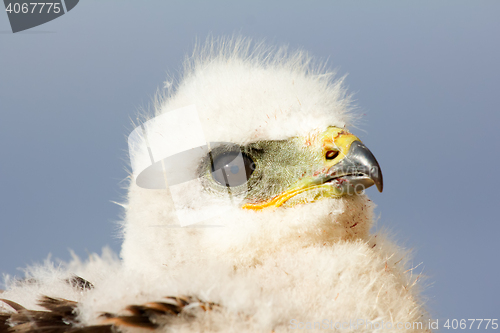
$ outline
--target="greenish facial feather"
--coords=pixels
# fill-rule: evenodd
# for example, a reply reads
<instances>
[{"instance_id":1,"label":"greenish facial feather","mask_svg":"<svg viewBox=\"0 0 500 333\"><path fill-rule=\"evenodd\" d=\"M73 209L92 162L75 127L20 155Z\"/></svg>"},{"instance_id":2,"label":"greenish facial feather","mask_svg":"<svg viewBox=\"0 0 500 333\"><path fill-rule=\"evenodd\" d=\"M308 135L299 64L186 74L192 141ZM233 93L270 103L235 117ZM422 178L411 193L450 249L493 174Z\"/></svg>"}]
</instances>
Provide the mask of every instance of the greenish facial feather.
<instances>
[{"instance_id":1,"label":"greenish facial feather","mask_svg":"<svg viewBox=\"0 0 500 333\"><path fill-rule=\"evenodd\" d=\"M292 138L287 140L267 141L261 141L242 146L238 146L240 150L254 161L255 168L247 183L238 187L231 187L231 194L238 196L244 194L244 202L255 203L266 201L277 196L293 186L305 177L312 176L315 171L323 167L324 163L323 151L310 149L304 145L304 140L300 138ZM227 196L228 188L214 180L211 173L211 161L208 155L202 162L199 168L199 172L205 190L215 195ZM234 149L235 145L222 145L211 151L213 159Z\"/></svg>"}]
</instances>

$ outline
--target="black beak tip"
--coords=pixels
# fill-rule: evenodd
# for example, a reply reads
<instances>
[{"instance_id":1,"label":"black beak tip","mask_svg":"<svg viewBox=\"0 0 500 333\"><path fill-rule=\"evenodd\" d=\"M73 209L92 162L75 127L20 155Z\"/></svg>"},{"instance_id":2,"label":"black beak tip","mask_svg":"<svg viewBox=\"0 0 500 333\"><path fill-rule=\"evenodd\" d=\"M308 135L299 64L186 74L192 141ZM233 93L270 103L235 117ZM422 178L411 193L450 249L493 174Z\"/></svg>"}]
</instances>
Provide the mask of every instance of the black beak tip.
<instances>
[{"instance_id":1,"label":"black beak tip","mask_svg":"<svg viewBox=\"0 0 500 333\"><path fill-rule=\"evenodd\" d=\"M382 193L383 191L383 183L381 180L380 182L376 182L376 185L379 192Z\"/></svg>"},{"instance_id":2,"label":"black beak tip","mask_svg":"<svg viewBox=\"0 0 500 333\"><path fill-rule=\"evenodd\" d=\"M371 173L371 177L375 184L379 192L382 193L383 191L383 178L381 170L379 165L374 156L373 159L375 166L374 170L375 169L373 173Z\"/></svg>"}]
</instances>

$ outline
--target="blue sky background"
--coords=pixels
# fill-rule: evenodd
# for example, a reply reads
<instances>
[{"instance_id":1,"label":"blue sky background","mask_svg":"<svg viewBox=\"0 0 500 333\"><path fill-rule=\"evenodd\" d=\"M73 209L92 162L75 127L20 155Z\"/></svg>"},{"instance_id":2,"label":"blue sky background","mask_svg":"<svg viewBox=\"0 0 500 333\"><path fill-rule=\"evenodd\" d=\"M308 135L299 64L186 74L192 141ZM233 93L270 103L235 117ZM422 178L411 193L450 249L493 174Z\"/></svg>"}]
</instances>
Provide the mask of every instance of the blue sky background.
<instances>
[{"instance_id":1,"label":"blue sky background","mask_svg":"<svg viewBox=\"0 0 500 333\"><path fill-rule=\"evenodd\" d=\"M192 50L196 38L204 40L209 33L216 36L237 33L254 38L265 38L270 44L288 44L293 48L304 48L345 74L363 117L358 129L352 129L376 155L384 174L384 193L368 190L380 216L377 226L392 229L399 243L415 250L414 265L421 263L428 278L425 293L431 313L440 320L470 318L500 318L500 270L499 165L500 11L500 1L278 1L216 2L194 1L99 1L83 0L69 13L44 25L16 34L11 33L6 13L0 16L0 273L23 275L18 268L44 260L50 252L53 257L69 260L69 247L82 257L107 245L119 252L120 241L116 224L123 210L110 201L121 201L125 193L122 180L126 177L127 152L126 138L133 128L130 121L140 107L147 107L156 89L162 85L167 73L175 75L180 71L184 55Z\"/></svg>"}]
</instances>

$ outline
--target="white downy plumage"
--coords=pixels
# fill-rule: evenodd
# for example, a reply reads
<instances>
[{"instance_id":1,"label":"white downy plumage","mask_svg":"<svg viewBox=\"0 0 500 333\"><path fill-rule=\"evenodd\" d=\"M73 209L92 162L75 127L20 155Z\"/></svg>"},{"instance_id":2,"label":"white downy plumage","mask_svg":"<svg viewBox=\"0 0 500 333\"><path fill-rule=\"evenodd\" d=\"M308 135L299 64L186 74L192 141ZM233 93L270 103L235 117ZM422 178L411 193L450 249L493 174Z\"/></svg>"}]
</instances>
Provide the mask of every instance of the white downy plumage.
<instances>
[{"instance_id":1,"label":"white downy plumage","mask_svg":"<svg viewBox=\"0 0 500 333\"><path fill-rule=\"evenodd\" d=\"M82 263L78 258L63 266L55 267L50 263L29 268L25 281L7 280L8 289L1 294L1 298L13 301L28 309L43 310L37 303L41 295L77 301L77 317L71 325L72 329L92 325L114 324L123 331L141 330L115 318L130 315L131 311L124 310L128 305L165 301L164 296L191 296L197 298L179 315L142 314L158 331L179 332L282 332L297 329L342 329L347 332L392 331L400 323L407 326L402 331L425 331L428 318L419 295L417 276L408 265L409 255L381 235L371 235L369 231L373 223L373 203L364 195L327 198L291 207L254 211L219 202L200 183L185 185L181 201L189 207L189 201L196 200L225 209L223 214L193 226L180 228L169 190L141 188L131 179L123 224L124 241L120 260L109 250ZM347 129L353 118L348 97L342 86L342 79L336 80L304 52L288 53L285 48L274 49L239 38L209 40L186 61L183 78L157 101L153 117L190 105L196 105L207 141L235 143L241 145L264 140L283 140L293 137L306 137L324 131L330 126ZM77 288L66 280L76 275L91 282L94 287ZM0 304L0 312L14 312L10 305ZM199 307L197 300L215 304ZM149 158L137 153L131 159ZM226 227L202 227L215 224ZM117 314L102 317L103 312Z\"/></svg>"}]
</instances>

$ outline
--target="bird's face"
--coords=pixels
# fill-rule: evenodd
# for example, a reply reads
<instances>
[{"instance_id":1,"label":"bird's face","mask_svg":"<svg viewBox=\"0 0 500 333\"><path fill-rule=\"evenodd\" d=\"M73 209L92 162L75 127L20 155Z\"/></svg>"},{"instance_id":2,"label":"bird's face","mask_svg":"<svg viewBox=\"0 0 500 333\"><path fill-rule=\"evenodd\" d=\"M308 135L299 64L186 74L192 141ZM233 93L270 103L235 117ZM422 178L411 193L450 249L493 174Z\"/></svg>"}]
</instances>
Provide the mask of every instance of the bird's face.
<instances>
[{"instance_id":1,"label":"bird's face","mask_svg":"<svg viewBox=\"0 0 500 333\"><path fill-rule=\"evenodd\" d=\"M300 204L306 204L327 198L340 198L347 195L356 195L375 184L380 192L383 187L382 174L378 163L373 155L358 138L344 129L329 126L325 131L316 130L306 136L290 138L286 140L260 141L244 145L222 144L211 150L200 164L199 171L204 190L214 196L231 196L239 198L242 209L257 211L293 207Z\"/></svg>"}]
</instances>

